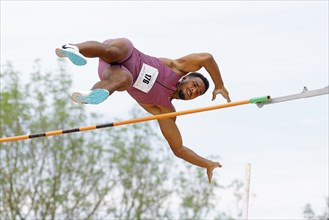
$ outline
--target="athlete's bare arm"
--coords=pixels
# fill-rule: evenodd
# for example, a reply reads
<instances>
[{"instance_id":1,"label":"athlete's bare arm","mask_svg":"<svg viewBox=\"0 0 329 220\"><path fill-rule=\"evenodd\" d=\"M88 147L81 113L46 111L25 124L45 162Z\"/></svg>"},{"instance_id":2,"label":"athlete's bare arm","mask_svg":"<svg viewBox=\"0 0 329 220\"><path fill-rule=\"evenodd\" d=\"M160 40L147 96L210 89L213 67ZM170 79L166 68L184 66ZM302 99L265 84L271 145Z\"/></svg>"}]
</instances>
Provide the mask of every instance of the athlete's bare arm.
<instances>
[{"instance_id":1,"label":"athlete's bare arm","mask_svg":"<svg viewBox=\"0 0 329 220\"><path fill-rule=\"evenodd\" d=\"M212 100L216 99L217 94L221 94L229 103L231 101L229 95L229 94L224 85L219 68L215 60L211 54L207 53L194 53L174 60L166 58L161 58L159 59L174 71L182 76L190 72L195 72L204 67L211 77L213 82L215 86L213 93Z\"/></svg>"},{"instance_id":2,"label":"athlete's bare arm","mask_svg":"<svg viewBox=\"0 0 329 220\"><path fill-rule=\"evenodd\" d=\"M219 68L215 60L211 54L207 53L195 53L176 59L174 63L175 63L177 68L184 72L191 72L196 71L202 68L202 67L206 69L206 70L209 74L210 75L215 86L212 99L213 100L215 99L217 94L221 94L229 103L231 101L229 97L228 91L226 89L223 82Z\"/></svg>"},{"instance_id":3,"label":"athlete's bare arm","mask_svg":"<svg viewBox=\"0 0 329 220\"><path fill-rule=\"evenodd\" d=\"M165 138L170 146L171 149L176 156L194 165L207 169L208 181L211 182L212 175L214 169L221 166L219 162L214 162L204 158L200 156L187 147L183 146L183 142L182 139L181 134L175 122L176 118L168 118L164 119L159 119L158 122L162 133ZM147 111L153 114L162 114L170 112L173 112L173 110L158 106L148 105L144 105L140 105Z\"/></svg>"}]
</instances>

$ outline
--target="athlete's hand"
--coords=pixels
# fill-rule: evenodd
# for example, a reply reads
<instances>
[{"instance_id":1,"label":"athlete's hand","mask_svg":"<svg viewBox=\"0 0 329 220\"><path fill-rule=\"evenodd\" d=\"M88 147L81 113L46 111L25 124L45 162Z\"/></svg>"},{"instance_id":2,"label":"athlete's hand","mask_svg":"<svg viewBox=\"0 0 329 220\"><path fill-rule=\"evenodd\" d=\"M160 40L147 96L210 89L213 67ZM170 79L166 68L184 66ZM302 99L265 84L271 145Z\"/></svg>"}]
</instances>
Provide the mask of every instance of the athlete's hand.
<instances>
[{"instance_id":1,"label":"athlete's hand","mask_svg":"<svg viewBox=\"0 0 329 220\"><path fill-rule=\"evenodd\" d=\"M229 93L225 87L224 86L221 88L215 88L213 92L212 101L215 100L217 95L220 94L226 99L228 103L231 102L229 95Z\"/></svg>"},{"instance_id":2,"label":"athlete's hand","mask_svg":"<svg viewBox=\"0 0 329 220\"><path fill-rule=\"evenodd\" d=\"M209 183L211 183L212 178L213 174L213 170L216 168L220 168L223 166L218 162L212 162L210 166L208 167L207 168L207 174Z\"/></svg>"}]
</instances>

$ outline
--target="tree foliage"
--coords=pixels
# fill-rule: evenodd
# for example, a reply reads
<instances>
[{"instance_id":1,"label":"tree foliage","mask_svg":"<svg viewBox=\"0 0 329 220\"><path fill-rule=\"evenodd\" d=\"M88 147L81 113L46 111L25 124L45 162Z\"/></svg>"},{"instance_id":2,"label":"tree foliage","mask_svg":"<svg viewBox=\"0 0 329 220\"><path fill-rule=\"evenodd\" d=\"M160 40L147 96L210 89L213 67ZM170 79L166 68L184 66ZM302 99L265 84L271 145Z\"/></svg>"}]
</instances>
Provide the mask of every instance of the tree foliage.
<instances>
[{"instance_id":1,"label":"tree foliage","mask_svg":"<svg viewBox=\"0 0 329 220\"><path fill-rule=\"evenodd\" d=\"M64 217L69 218L87 218L92 215L111 186L115 184L115 180L106 174L111 170L102 170L102 164L98 159L101 154L101 148L97 144L97 136L93 140L78 135L60 136L5 143L1 144L1 192L3 200L0 212L7 219L25 219L29 218L52 219ZM67 101L67 92L72 83L65 73L62 65L56 74L41 74L39 63L36 62L35 70L31 75L31 83L24 85L19 78L19 73L15 72L10 64L1 74L1 112L0 116L1 128L1 136L13 136L28 133L38 133L42 131L55 130L68 126L78 126L87 116L82 107ZM106 181L106 185L100 183Z\"/></svg>"},{"instance_id":2,"label":"tree foliage","mask_svg":"<svg viewBox=\"0 0 329 220\"><path fill-rule=\"evenodd\" d=\"M324 213L320 215L316 215L313 209L311 204L306 204L304 208L303 213L304 219L309 220L329 220L329 197L326 197L325 199L326 205L325 203L325 208L323 212Z\"/></svg>"},{"instance_id":3,"label":"tree foliage","mask_svg":"<svg viewBox=\"0 0 329 220\"><path fill-rule=\"evenodd\" d=\"M4 143L0 144L0 192L1 196L0 213L0 219L161 219L165 218L172 219L199 219L206 218L218 202L215 198L215 190L221 188L215 179L209 186L204 170L190 165L176 158L169 149L167 144L158 136L153 122L93 131ZM40 61L36 61L29 83L22 83L19 72L14 70L13 66L9 63L2 68L0 75L1 84L0 121L1 125L0 136L4 137L84 126L91 120L95 121L101 119L101 115L86 112L83 106L70 101L68 92L72 83L63 63L59 61L59 69L54 72L42 73L40 65ZM133 118L141 116L141 112L136 107L131 113Z\"/></svg>"}]
</instances>

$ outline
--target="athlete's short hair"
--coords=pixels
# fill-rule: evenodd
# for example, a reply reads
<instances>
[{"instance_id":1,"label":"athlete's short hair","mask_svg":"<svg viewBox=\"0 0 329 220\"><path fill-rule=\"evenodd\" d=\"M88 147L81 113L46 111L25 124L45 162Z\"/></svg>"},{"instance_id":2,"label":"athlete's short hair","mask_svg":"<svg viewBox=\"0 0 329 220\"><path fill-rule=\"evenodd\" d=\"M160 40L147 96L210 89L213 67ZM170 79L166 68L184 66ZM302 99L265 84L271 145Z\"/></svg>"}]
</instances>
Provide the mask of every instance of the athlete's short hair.
<instances>
[{"instance_id":1,"label":"athlete's short hair","mask_svg":"<svg viewBox=\"0 0 329 220\"><path fill-rule=\"evenodd\" d=\"M209 82L207 78L200 73L196 72L192 72L187 75L193 77L198 77L202 80L205 85L205 92L202 94L206 93L207 89L208 91L209 86Z\"/></svg>"}]
</instances>

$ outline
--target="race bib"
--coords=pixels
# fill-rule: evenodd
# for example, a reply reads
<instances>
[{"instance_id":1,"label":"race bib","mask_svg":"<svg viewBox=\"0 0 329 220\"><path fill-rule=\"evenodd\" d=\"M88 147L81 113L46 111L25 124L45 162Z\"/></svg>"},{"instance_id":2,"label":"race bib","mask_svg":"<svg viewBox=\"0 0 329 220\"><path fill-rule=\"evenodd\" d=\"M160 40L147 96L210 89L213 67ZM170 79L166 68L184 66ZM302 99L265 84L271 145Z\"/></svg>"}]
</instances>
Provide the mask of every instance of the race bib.
<instances>
[{"instance_id":1,"label":"race bib","mask_svg":"<svg viewBox=\"0 0 329 220\"><path fill-rule=\"evenodd\" d=\"M144 63L142 67L138 77L136 81L133 85L133 87L139 90L145 92L143 93L147 93L150 91L154 84L159 73L157 69Z\"/></svg>"}]
</instances>

